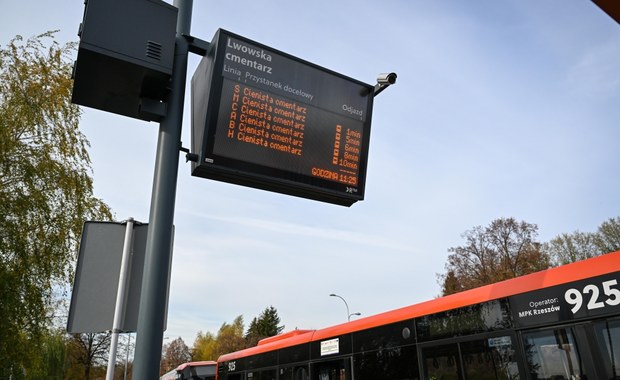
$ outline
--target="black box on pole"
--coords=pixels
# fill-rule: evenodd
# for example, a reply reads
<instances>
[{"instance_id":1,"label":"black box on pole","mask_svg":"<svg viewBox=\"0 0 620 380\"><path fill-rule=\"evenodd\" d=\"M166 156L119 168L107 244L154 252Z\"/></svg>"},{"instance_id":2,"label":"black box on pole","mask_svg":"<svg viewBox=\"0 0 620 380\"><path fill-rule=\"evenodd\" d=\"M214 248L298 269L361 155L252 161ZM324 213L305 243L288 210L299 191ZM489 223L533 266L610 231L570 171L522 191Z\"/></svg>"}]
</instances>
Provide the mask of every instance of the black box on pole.
<instances>
[{"instance_id":1,"label":"black box on pole","mask_svg":"<svg viewBox=\"0 0 620 380\"><path fill-rule=\"evenodd\" d=\"M172 73L178 8L160 0L86 0L84 17L79 30L80 41L73 74L74 82L72 99L74 103L109 112L144 120L159 120L165 113L164 101L169 90L169 83Z\"/></svg>"}]
</instances>

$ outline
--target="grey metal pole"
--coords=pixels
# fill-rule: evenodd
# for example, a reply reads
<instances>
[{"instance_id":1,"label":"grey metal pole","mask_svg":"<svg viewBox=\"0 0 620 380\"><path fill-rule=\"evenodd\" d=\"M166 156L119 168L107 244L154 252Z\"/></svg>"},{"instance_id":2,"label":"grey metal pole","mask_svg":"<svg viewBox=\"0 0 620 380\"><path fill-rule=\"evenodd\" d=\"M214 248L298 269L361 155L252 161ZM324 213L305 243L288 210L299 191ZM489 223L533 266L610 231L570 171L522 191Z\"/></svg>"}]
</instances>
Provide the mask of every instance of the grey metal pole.
<instances>
[{"instance_id":1,"label":"grey metal pole","mask_svg":"<svg viewBox=\"0 0 620 380\"><path fill-rule=\"evenodd\" d=\"M167 102L167 114L160 124L156 156L144 269L137 329L133 374L134 379L158 379L159 374L165 318L169 268L172 252L171 248L179 157L188 55L188 44L183 35L190 35L193 0L175 0L173 4L178 10L175 51L170 95Z\"/></svg>"},{"instance_id":2,"label":"grey metal pole","mask_svg":"<svg viewBox=\"0 0 620 380\"><path fill-rule=\"evenodd\" d=\"M126 353L126 358L125 362L124 375L123 380L126 380L127 378L128 362L130 349L131 341L131 333L129 333L127 346Z\"/></svg>"},{"instance_id":3,"label":"grey metal pole","mask_svg":"<svg viewBox=\"0 0 620 380\"><path fill-rule=\"evenodd\" d=\"M129 281L129 265L131 261L131 251L133 234L134 218L129 218L126 223L126 230L124 240L123 250L121 258L121 262L114 315L111 339L110 350L106 375L106 380L113 380L118 346L118 340L123 319L127 293L127 285Z\"/></svg>"}]
</instances>

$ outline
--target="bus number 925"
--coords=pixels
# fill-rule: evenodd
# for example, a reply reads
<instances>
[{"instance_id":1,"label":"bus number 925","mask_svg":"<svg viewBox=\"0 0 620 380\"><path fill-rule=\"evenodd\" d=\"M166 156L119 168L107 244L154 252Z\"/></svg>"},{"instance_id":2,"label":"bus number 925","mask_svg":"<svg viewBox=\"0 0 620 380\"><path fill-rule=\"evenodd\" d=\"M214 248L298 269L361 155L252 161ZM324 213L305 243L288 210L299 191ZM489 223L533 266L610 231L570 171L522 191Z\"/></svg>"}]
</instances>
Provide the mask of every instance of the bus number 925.
<instances>
[{"instance_id":1,"label":"bus number 925","mask_svg":"<svg viewBox=\"0 0 620 380\"><path fill-rule=\"evenodd\" d=\"M591 295L587 304L587 309L591 310L605 307L605 304L612 306L620 304L620 290L612 287L617 285L617 280L602 281L603 294L608 297L601 297L600 290L597 285L591 284L586 285L581 292L577 289L573 288L569 289L565 292L565 301L572 306L571 310L574 315L582 308L584 300L584 295Z\"/></svg>"}]
</instances>

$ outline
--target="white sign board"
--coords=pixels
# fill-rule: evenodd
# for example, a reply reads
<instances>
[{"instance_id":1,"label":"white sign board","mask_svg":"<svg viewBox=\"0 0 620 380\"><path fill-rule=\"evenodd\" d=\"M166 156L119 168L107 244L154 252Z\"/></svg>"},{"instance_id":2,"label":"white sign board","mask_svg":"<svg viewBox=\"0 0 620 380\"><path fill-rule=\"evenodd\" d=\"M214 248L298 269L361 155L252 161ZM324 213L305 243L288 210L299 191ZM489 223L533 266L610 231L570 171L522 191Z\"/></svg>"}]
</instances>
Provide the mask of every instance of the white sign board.
<instances>
[{"instance_id":1,"label":"white sign board","mask_svg":"<svg viewBox=\"0 0 620 380\"><path fill-rule=\"evenodd\" d=\"M339 353L339 338L334 338L336 339L332 339L320 342L321 350L321 356L330 355Z\"/></svg>"}]
</instances>

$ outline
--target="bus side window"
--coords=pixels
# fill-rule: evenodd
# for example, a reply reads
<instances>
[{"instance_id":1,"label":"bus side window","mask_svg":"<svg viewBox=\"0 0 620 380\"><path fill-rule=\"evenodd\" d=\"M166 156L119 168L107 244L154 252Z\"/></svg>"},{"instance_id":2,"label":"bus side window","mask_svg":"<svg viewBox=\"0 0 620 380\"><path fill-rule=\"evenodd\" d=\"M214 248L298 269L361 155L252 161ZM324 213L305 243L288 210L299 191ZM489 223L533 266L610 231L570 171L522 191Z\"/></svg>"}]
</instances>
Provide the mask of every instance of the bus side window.
<instances>
[{"instance_id":1,"label":"bus side window","mask_svg":"<svg viewBox=\"0 0 620 380\"><path fill-rule=\"evenodd\" d=\"M338 360L326 362L321 362L313 364L313 380L350 380L350 372L349 359L346 360Z\"/></svg>"},{"instance_id":2,"label":"bus side window","mask_svg":"<svg viewBox=\"0 0 620 380\"><path fill-rule=\"evenodd\" d=\"M571 328L560 328L533 332L523 334L525 347L528 370L532 378L537 379L550 379L567 380L584 379L588 378L584 372L583 366L577 345Z\"/></svg>"},{"instance_id":3,"label":"bus side window","mask_svg":"<svg viewBox=\"0 0 620 380\"><path fill-rule=\"evenodd\" d=\"M308 380L308 371L306 366L296 366L294 367L280 367L280 373L279 380Z\"/></svg>"},{"instance_id":4,"label":"bus side window","mask_svg":"<svg viewBox=\"0 0 620 380\"><path fill-rule=\"evenodd\" d=\"M615 321L603 322L599 322L594 325L596 340L599 350L602 354L603 365L602 369L605 373L606 378L613 379L620 377L620 321Z\"/></svg>"},{"instance_id":5,"label":"bus side window","mask_svg":"<svg viewBox=\"0 0 620 380\"><path fill-rule=\"evenodd\" d=\"M424 366L424 377L427 379L439 379L460 380L461 378L460 360L457 343L437 346L426 347L422 349L422 353Z\"/></svg>"},{"instance_id":6,"label":"bus side window","mask_svg":"<svg viewBox=\"0 0 620 380\"><path fill-rule=\"evenodd\" d=\"M260 380L276 380L276 370L274 369L267 369L265 370L261 370L260 373Z\"/></svg>"},{"instance_id":7,"label":"bus side window","mask_svg":"<svg viewBox=\"0 0 620 380\"><path fill-rule=\"evenodd\" d=\"M419 373L417 355L417 350L415 345L408 346L388 348L372 351L367 351L355 354L353 366L356 380L374 380L383 378L388 379L401 380L405 379L410 380L419 380Z\"/></svg>"},{"instance_id":8,"label":"bus side window","mask_svg":"<svg viewBox=\"0 0 620 380\"><path fill-rule=\"evenodd\" d=\"M513 379L519 378L519 371L515 356L515 352L510 335L491 338L475 340L459 343L461 351L466 379L478 380Z\"/></svg>"},{"instance_id":9,"label":"bus side window","mask_svg":"<svg viewBox=\"0 0 620 380\"><path fill-rule=\"evenodd\" d=\"M293 380L308 380L308 372L306 368L307 367L301 366L294 368L294 373Z\"/></svg>"}]
</instances>

